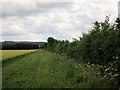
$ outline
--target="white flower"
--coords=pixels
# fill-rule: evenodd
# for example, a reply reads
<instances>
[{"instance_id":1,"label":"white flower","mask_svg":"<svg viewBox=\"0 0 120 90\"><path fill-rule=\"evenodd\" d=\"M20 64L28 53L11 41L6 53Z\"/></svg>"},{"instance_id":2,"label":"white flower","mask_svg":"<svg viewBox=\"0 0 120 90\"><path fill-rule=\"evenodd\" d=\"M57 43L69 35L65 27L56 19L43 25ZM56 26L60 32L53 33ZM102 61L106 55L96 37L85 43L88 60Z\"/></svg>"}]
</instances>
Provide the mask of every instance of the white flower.
<instances>
[{"instance_id":1,"label":"white flower","mask_svg":"<svg viewBox=\"0 0 120 90\"><path fill-rule=\"evenodd\" d=\"M120 76L119 75L119 74L115 74L114 77Z\"/></svg>"},{"instance_id":2,"label":"white flower","mask_svg":"<svg viewBox=\"0 0 120 90\"><path fill-rule=\"evenodd\" d=\"M77 66L74 67L77 68Z\"/></svg>"}]
</instances>

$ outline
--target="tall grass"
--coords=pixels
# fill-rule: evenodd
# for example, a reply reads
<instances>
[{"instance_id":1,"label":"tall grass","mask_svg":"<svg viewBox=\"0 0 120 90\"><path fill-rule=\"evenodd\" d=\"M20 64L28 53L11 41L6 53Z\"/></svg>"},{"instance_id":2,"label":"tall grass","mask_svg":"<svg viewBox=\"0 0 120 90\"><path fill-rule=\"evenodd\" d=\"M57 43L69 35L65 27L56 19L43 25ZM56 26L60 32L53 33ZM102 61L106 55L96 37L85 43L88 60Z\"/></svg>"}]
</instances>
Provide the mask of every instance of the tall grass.
<instances>
[{"instance_id":1,"label":"tall grass","mask_svg":"<svg viewBox=\"0 0 120 90\"><path fill-rule=\"evenodd\" d=\"M99 73L98 69L93 66L90 66L86 64L80 63L79 64L65 56L61 56L57 54L42 50L39 50L39 51L27 55L22 58L14 58L14 63L9 63L3 67L3 80L2 78L3 84L3 88L110 88L114 86L110 83L113 82L105 78L102 78L101 75L97 74Z\"/></svg>"}]
</instances>

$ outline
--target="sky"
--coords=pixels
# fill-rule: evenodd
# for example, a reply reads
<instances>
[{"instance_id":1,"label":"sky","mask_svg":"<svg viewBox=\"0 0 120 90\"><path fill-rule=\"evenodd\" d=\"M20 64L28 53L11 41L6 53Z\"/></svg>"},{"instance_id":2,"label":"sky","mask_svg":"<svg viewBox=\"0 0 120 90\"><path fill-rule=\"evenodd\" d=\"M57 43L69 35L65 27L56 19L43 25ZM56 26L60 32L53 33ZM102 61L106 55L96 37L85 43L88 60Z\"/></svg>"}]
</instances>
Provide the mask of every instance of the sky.
<instances>
[{"instance_id":1,"label":"sky","mask_svg":"<svg viewBox=\"0 0 120 90\"><path fill-rule=\"evenodd\" d=\"M110 21L112 22L116 21L115 20L118 16L118 1L120 0L43 0L13 0L0 0L0 26L1 30L0 35L0 40L3 41L46 41L48 37L53 37L60 40L67 40L72 41L74 37L75 38L77 39L83 34L81 33L86 33L91 30L92 27L94 22L97 21L103 21L105 18L105 16L109 16L110 14Z\"/></svg>"}]
</instances>

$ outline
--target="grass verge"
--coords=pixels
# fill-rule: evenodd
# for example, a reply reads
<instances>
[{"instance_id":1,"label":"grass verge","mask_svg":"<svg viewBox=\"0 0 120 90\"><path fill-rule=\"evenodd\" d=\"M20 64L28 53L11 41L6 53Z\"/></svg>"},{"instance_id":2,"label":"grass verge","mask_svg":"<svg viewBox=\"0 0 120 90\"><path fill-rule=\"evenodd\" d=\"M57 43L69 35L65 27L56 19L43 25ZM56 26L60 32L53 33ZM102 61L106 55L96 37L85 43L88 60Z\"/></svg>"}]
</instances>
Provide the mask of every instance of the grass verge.
<instances>
[{"instance_id":1,"label":"grass verge","mask_svg":"<svg viewBox=\"0 0 120 90\"><path fill-rule=\"evenodd\" d=\"M10 61L13 61L13 63L7 62L9 63L5 64L2 70L3 74L2 72L3 78L2 77L3 84L3 88L92 88L112 88L112 82L109 80L103 78L99 75L96 73L98 73L96 68L94 67L87 67L87 65L82 63L77 64L74 60L70 59L69 59L65 56L61 56L57 54L42 50L39 50L34 53L23 56L25 57L18 58L14 58Z\"/></svg>"}]
</instances>

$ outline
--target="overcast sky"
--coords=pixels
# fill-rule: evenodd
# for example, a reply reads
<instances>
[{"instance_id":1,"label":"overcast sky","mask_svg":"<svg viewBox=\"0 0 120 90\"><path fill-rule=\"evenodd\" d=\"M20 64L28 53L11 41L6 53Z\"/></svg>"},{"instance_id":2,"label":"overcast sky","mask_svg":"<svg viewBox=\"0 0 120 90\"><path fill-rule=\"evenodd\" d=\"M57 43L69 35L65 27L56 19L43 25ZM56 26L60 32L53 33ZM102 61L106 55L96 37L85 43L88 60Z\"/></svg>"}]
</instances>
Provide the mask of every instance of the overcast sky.
<instances>
[{"instance_id":1,"label":"overcast sky","mask_svg":"<svg viewBox=\"0 0 120 90\"><path fill-rule=\"evenodd\" d=\"M49 36L53 37L57 39L67 39L71 41L73 37L74 38L78 39L81 34L86 32L90 30L93 24L96 20L99 21L103 21L105 17L105 16L110 15L111 22L112 21L113 21L117 18L118 14L118 0L60 0L44 0L44 3L43 0L17 0L2 0L0 3L2 5L0 8L0 28L2 29L2 33L1 31L0 36L2 41L6 40L23 41L46 41Z\"/></svg>"}]
</instances>

